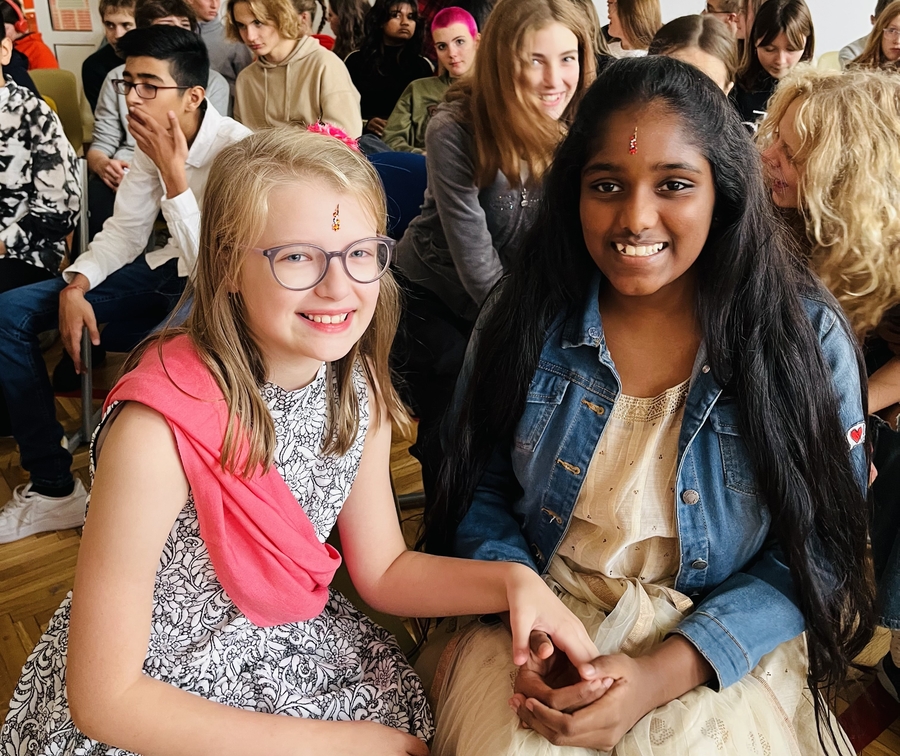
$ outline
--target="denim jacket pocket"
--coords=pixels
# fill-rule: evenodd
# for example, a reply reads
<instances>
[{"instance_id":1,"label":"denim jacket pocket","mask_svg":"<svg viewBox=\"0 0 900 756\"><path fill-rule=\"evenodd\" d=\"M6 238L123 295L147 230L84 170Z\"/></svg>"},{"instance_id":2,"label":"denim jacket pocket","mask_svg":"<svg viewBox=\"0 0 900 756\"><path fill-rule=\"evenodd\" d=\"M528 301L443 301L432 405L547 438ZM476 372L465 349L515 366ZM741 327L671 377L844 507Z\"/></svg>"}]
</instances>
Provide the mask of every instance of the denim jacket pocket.
<instances>
[{"instance_id":1,"label":"denim jacket pocket","mask_svg":"<svg viewBox=\"0 0 900 756\"><path fill-rule=\"evenodd\" d=\"M757 495L757 483L752 459L738 428L738 408L735 402L726 400L715 405L710 416L711 423L720 447L725 484L727 488L742 494L753 496Z\"/></svg>"},{"instance_id":2,"label":"denim jacket pocket","mask_svg":"<svg viewBox=\"0 0 900 756\"><path fill-rule=\"evenodd\" d=\"M516 428L515 439L516 448L528 452L534 452L556 408L561 404L569 382L558 376L552 375L538 370L531 383L523 413Z\"/></svg>"}]
</instances>

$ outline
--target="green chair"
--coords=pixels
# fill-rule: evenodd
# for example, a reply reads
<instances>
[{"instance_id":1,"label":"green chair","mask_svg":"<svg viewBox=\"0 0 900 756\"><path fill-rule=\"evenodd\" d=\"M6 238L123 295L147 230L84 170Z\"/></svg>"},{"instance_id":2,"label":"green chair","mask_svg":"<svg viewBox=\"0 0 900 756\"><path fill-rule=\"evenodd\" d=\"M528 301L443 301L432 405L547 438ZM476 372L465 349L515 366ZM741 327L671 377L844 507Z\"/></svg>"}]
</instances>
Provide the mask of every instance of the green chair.
<instances>
[{"instance_id":1,"label":"green chair","mask_svg":"<svg viewBox=\"0 0 900 756\"><path fill-rule=\"evenodd\" d=\"M83 127L76 80L75 75L69 71L61 69L35 69L29 72L40 94L53 100L65 133L76 152L80 151L83 146L84 140Z\"/></svg>"}]
</instances>

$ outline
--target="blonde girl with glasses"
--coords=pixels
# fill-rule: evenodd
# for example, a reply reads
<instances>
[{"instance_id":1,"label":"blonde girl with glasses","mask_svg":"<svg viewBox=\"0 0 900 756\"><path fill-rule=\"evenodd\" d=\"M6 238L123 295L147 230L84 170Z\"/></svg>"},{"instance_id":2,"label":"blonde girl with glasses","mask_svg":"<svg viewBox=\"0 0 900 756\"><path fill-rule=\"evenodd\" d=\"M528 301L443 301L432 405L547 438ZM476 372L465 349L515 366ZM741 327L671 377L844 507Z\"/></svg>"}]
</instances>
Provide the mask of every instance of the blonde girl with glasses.
<instances>
[{"instance_id":1,"label":"blonde girl with glasses","mask_svg":"<svg viewBox=\"0 0 900 756\"><path fill-rule=\"evenodd\" d=\"M897 70L900 59L900 0L893 0L877 17L862 53L847 66L868 69L884 69Z\"/></svg>"},{"instance_id":2,"label":"blonde girl with glasses","mask_svg":"<svg viewBox=\"0 0 900 756\"><path fill-rule=\"evenodd\" d=\"M385 236L385 201L378 176L362 155L329 136L277 128L258 133L221 152L211 171L205 198L191 314L184 327L165 331L142 345L126 364L126 373L111 393L92 453L94 483L73 592L62 604L26 665L0 739L2 753L93 753L214 754L424 756L434 728L421 684L392 638L328 586L342 557L325 541L337 524L349 573L362 599L382 612L408 616L432 616L509 611L516 638L514 653L525 662L530 631L544 628L577 659L596 654L580 624L527 566L445 559L406 550L391 495L389 463L392 424L409 422L389 378L388 355L398 316L398 290L388 268L392 243Z\"/></svg>"}]
</instances>

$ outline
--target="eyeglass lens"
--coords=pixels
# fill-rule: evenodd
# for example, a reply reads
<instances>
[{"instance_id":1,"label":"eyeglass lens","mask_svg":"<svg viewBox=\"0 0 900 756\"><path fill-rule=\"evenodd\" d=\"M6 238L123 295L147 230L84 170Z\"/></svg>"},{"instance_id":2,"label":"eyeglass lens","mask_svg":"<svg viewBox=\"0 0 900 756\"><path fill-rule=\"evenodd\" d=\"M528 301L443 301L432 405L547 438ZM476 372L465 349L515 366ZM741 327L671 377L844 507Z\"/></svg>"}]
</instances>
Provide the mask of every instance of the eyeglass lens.
<instances>
[{"instance_id":1,"label":"eyeglass lens","mask_svg":"<svg viewBox=\"0 0 900 756\"><path fill-rule=\"evenodd\" d=\"M300 290L314 286L323 278L330 257L340 256L347 274L358 283L369 283L378 279L386 269L390 258L390 250L385 242L375 239L361 241L339 255L329 254L314 246L298 244L283 248L269 258L277 281L287 288Z\"/></svg>"}]
</instances>

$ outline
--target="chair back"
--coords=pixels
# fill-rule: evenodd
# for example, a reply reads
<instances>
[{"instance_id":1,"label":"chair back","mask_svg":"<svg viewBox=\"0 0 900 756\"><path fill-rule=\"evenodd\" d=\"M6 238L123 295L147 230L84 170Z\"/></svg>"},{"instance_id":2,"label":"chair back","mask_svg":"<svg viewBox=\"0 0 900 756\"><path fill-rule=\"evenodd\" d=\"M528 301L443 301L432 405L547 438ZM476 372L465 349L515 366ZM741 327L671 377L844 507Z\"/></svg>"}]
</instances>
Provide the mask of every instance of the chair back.
<instances>
[{"instance_id":1,"label":"chair back","mask_svg":"<svg viewBox=\"0 0 900 756\"><path fill-rule=\"evenodd\" d=\"M427 183L426 160L423 155L401 152L382 152L366 156L380 175L387 199L389 234L396 239L400 239L411 220L420 214Z\"/></svg>"},{"instance_id":2,"label":"chair back","mask_svg":"<svg viewBox=\"0 0 900 756\"><path fill-rule=\"evenodd\" d=\"M77 84L74 74L63 69L35 69L29 72L40 94L53 100L65 133L76 152L82 148L84 139Z\"/></svg>"},{"instance_id":3,"label":"chair back","mask_svg":"<svg viewBox=\"0 0 900 756\"><path fill-rule=\"evenodd\" d=\"M832 70L841 71L841 66L838 51L831 51L822 54L818 59L817 64L818 69L827 71Z\"/></svg>"}]
</instances>

